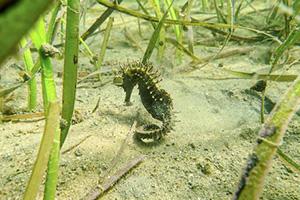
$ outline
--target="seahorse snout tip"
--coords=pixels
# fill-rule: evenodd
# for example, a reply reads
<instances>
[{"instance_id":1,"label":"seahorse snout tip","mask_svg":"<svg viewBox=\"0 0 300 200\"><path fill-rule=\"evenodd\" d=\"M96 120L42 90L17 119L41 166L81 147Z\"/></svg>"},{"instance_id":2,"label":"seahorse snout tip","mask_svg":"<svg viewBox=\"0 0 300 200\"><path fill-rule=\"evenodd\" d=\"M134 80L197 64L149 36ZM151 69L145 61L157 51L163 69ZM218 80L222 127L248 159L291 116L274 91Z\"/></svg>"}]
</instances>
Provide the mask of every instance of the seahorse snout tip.
<instances>
[{"instance_id":1,"label":"seahorse snout tip","mask_svg":"<svg viewBox=\"0 0 300 200\"><path fill-rule=\"evenodd\" d=\"M113 83L114 85L118 86L122 86L123 84L123 77L121 76L116 76L115 78L114 76Z\"/></svg>"}]
</instances>

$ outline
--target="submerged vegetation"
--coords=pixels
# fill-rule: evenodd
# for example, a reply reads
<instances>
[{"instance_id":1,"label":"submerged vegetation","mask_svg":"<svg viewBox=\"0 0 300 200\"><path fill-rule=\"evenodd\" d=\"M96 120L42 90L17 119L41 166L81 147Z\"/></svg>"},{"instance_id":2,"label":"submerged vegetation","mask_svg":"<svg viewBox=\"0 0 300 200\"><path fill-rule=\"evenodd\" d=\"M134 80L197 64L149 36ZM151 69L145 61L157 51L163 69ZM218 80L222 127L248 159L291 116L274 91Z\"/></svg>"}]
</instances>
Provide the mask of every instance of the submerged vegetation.
<instances>
[{"instance_id":1,"label":"submerged vegetation","mask_svg":"<svg viewBox=\"0 0 300 200\"><path fill-rule=\"evenodd\" d=\"M98 83L97 88L113 83L123 88L126 93L125 102L127 106L132 105L130 99L134 86L138 85L141 102L152 117L162 123L160 127L156 122L143 126L144 117L137 116L133 117L135 121L110 165L105 167L101 180L95 179L100 184L81 187L92 189L89 194L80 194L87 199L96 199L101 196L134 167L146 159L144 155L139 155L127 163L112 175L110 173L121 158L128 139L134 133L139 140L152 139L161 144L165 143L164 136L172 130L175 125L172 97L165 90L158 87L159 72L176 83L186 79L218 81L225 80L234 80L237 85L244 80L251 80L252 85L247 92L260 100L259 129L252 149L248 149L248 159L240 170L240 180L236 180L235 191L229 191L230 196L222 199L252 200L261 198L266 180L275 156L279 157L286 167L299 174L299 160L285 153L280 146L290 123L300 106L300 80L298 76L300 63L299 53L300 35L300 0L270 0L265 2L250 0L198 0L148 0L125 1L119 0L78 0L54 1L38 0L33 4L30 0L10 1L0 1L0 58L1 80L6 68L13 68L13 63L20 77L16 83L14 77L5 77L6 83L0 85L0 118L2 125L9 121L20 122L41 119L45 119L44 131L40 139L38 152L34 164L30 166L31 176L26 176L26 187L22 192L24 199L34 199L38 197L46 199L60 199L57 195L57 186L61 175L59 171L62 154L76 148L87 139L90 134L73 147L61 152L72 126L83 119L78 119L76 106L78 87L92 87L90 83ZM256 45L266 46L259 53L257 64L265 67L232 67L219 62L237 56L249 55L256 50ZM275 83L279 84L290 83L289 87L280 90L283 94L276 94L279 100L275 103L267 96ZM19 109L9 106L17 92L26 93L25 107ZM126 43L126 48L133 52L126 61L122 60L128 56L127 52L121 52L116 58L110 54L117 43ZM211 174L211 169L207 163L196 166L205 174ZM140 142L141 151L146 154L158 146L149 147ZM100 93L97 103L89 117L99 108L99 103L106 100ZM175 141L181 134L174 130L172 134ZM0 198L10 198L10 196L0 192ZM188 119L183 123L193 126ZM118 37L113 33L123 34L124 37ZM157 66L158 71L154 71L153 66ZM119 117L119 122L127 121ZM300 189L296 198L300 198ZM198 148L191 144L192 149Z\"/></svg>"}]
</instances>

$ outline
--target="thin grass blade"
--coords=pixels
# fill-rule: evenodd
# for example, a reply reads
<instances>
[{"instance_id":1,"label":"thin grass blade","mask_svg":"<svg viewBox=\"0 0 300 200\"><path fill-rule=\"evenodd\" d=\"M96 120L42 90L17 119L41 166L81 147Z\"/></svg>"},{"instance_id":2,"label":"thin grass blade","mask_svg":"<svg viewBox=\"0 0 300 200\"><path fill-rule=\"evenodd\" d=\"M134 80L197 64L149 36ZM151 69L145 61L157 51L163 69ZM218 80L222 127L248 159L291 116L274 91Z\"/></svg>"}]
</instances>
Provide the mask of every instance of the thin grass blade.
<instances>
[{"instance_id":1,"label":"thin grass blade","mask_svg":"<svg viewBox=\"0 0 300 200\"><path fill-rule=\"evenodd\" d=\"M114 10L115 9L110 8L106 8L108 9L97 19L96 20L88 29L88 30L81 35L81 37L84 41L96 31L110 15L111 15ZM120 3L124 0L114 0L113 4L122 4Z\"/></svg>"},{"instance_id":2,"label":"thin grass blade","mask_svg":"<svg viewBox=\"0 0 300 200\"><path fill-rule=\"evenodd\" d=\"M166 40L166 42L168 42L175 46L177 49L183 52L190 57L196 62L201 62L201 58L198 57L192 52L188 49L186 48L176 40L172 38L167 37Z\"/></svg>"},{"instance_id":3,"label":"thin grass blade","mask_svg":"<svg viewBox=\"0 0 300 200\"><path fill-rule=\"evenodd\" d=\"M172 2L164 14L156 27L156 28L153 34L152 35L146 50L144 56L142 60L142 63L146 63L149 59L150 58L155 47L157 41L159 37L161 28L162 28L164 21L166 18L169 11L171 5L173 4L174 0Z\"/></svg>"},{"instance_id":4,"label":"thin grass blade","mask_svg":"<svg viewBox=\"0 0 300 200\"><path fill-rule=\"evenodd\" d=\"M110 17L108 22L106 28L103 39L101 47L101 51L100 51L97 63L96 69L98 70L101 66L103 62L104 58L108 43L111 31L113 24L114 18L112 17Z\"/></svg>"},{"instance_id":5,"label":"thin grass blade","mask_svg":"<svg viewBox=\"0 0 300 200\"><path fill-rule=\"evenodd\" d=\"M286 50L296 43L300 38L300 30L299 28L295 28L294 30L290 32L290 33L284 42L280 45L278 47L275 51L274 56L273 54L274 59L272 63L272 66L269 73L272 73L275 65L277 64L280 58Z\"/></svg>"},{"instance_id":6,"label":"thin grass blade","mask_svg":"<svg viewBox=\"0 0 300 200\"><path fill-rule=\"evenodd\" d=\"M48 27L46 38L47 42L51 44L52 43L54 39L55 31L57 25L56 20L58 13L61 7L61 1L56 1L54 6L52 10L51 16Z\"/></svg>"},{"instance_id":7,"label":"thin grass blade","mask_svg":"<svg viewBox=\"0 0 300 200\"><path fill-rule=\"evenodd\" d=\"M252 73L245 72L235 71L227 69L224 68L223 70L228 73L237 77L245 79L251 79L264 80L268 81L267 80L279 82L293 82L296 78L297 80L298 75L286 75L278 74L280 75L271 74L271 75L267 73L266 74L254 73L256 72Z\"/></svg>"},{"instance_id":8,"label":"thin grass blade","mask_svg":"<svg viewBox=\"0 0 300 200\"><path fill-rule=\"evenodd\" d=\"M278 147L277 152L278 155L286 164L287 162L288 166L292 167L296 172L300 173L300 164L296 163L292 158L287 155L279 148Z\"/></svg>"},{"instance_id":9,"label":"thin grass blade","mask_svg":"<svg viewBox=\"0 0 300 200\"><path fill-rule=\"evenodd\" d=\"M79 18L80 0L68 0L67 18L66 29L65 55L64 65L63 86L63 96L62 117L64 121L65 119L66 125L62 128L60 141L62 142L60 144L62 148L62 146L67 136L69 130L74 109L76 93L77 76L78 66L78 60L79 38Z\"/></svg>"},{"instance_id":10,"label":"thin grass blade","mask_svg":"<svg viewBox=\"0 0 300 200\"><path fill-rule=\"evenodd\" d=\"M32 200L36 198L38 191L43 179L43 175L47 167L47 165L52 147L53 145L55 132L56 132L59 126L59 115L60 111L59 104L58 102L49 102L49 106L48 111L49 111L46 118L46 122L45 126L44 131L40 145L38 154L27 186L25 192L24 196L24 200Z\"/></svg>"},{"instance_id":11,"label":"thin grass blade","mask_svg":"<svg viewBox=\"0 0 300 200\"><path fill-rule=\"evenodd\" d=\"M29 82L28 80L28 110L32 111L33 110L36 108L37 102L37 83L35 77L33 76ZM23 58L25 67L25 71L29 74L30 74L32 69L34 66L34 65L30 49L29 48L25 50L23 54ZM24 37L21 41L21 47L23 48L27 45L27 41Z\"/></svg>"}]
</instances>

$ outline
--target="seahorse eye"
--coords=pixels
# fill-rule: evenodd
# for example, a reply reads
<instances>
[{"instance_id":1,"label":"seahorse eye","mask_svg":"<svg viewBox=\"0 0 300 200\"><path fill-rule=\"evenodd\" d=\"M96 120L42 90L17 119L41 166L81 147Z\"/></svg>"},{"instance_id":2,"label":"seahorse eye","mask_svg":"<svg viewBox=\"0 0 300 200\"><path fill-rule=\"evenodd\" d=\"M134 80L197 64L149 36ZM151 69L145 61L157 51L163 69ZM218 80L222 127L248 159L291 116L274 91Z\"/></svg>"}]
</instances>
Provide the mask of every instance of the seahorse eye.
<instances>
[{"instance_id":1,"label":"seahorse eye","mask_svg":"<svg viewBox=\"0 0 300 200\"><path fill-rule=\"evenodd\" d=\"M115 76L113 80L113 84L117 86L122 86L123 84L123 77L121 76Z\"/></svg>"}]
</instances>

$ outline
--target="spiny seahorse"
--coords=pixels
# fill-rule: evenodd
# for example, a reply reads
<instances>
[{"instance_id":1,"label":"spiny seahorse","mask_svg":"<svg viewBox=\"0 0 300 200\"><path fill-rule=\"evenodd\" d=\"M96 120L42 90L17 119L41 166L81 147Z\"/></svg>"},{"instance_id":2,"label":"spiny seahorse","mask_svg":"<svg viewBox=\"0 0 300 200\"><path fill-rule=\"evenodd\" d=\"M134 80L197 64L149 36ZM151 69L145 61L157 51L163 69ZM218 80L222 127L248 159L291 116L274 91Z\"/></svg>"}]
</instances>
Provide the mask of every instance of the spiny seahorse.
<instances>
[{"instance_id":1,"label":"spiny seahorse","mask_svg":"<svg viewBox=\"0 0 300 200\"><path fill-rule=\"evenodd\" d=\"M158 120L162 122L162 125L160 126L153 124L146 125L136 130L135 135L139 140L146 139L159 140L165 135L173 129L174 123L172 119L173 115L172 108L173 110L173 103L171 98L169 94L163 89L159 88L157 84L161 81L159 78L160 74L153 69L153 65L150 63L143 64L143 63L137 61L128 63L121 67L120 72L115 76L114 80L114 84L123 88L126 94L125 99L125 104L130 104L130 100L133 89L138 84L139 93L142 103L147 111L150 113L153 118Z\"/></svg>"}]
</instances>

